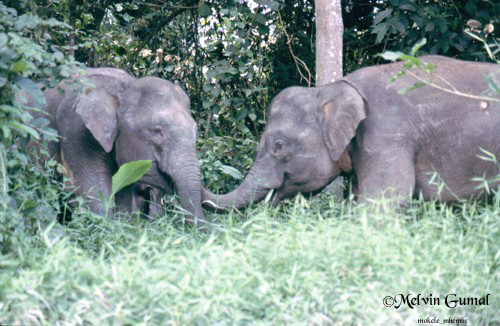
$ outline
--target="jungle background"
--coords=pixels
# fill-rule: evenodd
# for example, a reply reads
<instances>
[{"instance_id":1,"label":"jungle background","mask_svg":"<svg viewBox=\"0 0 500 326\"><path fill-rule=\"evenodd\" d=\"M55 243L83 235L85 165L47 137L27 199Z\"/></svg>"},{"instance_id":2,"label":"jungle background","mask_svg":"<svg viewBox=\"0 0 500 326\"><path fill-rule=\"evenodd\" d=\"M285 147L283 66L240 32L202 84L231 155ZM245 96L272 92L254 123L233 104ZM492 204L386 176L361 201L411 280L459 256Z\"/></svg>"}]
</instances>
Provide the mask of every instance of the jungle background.
<instances>
[{"instance_id":1,"label":"jungle background","mask_svg":"<svg viewBox=\"0 0 500 326\"><path fill-rule=\"evenodd\" d=\"M125 69L137 77L151 75L178 82L191 97L191 109L199 128L199 154L205 185L214 191L228 191L238 184L252 163L257 144L266 123L266 108L274 95L290 85L315 86L315 4L313 0L135 0L131 1L109 0L0 0L0 178L0 324L72 324L299 323L304 324L403 323L427 316L466 317L478 324L500 322L496 295L489 306L470 306L452 310L443 306L391 309L382 306L383 297L400 293L433 293L435 297L457 292L464 297L499 293L500 231L500 200L497 194L491 203L464 202L457 207L417 201L406 211L386 214L355 206L324 194L309 201L299 197L282 207L272 208L263 203L246 211L212 216L219 225L218 232L207 236L171 223L171 215L179 214L173 204L164 218L154 222L130 218L105 219L81 209L66 224L57 222L58 213L67 207L69 200L82 202L68 194L56 177L57 162L50 160L41 164L28 153L25 145L31 138L45 144L56 136L43 119L32 121L30 112L44 107L43 87L51 87L78 68L109 66ZM343 24L343 74L385 61L378 55L386 50L408 52L424 37L427 41L418 55L433 53L461 59L494 62L498 57L499 2L484 0L451 1L416 0L341 1ZM28 108L18 95L27 91L36 101Z\"/></svg>"}]
</instances>

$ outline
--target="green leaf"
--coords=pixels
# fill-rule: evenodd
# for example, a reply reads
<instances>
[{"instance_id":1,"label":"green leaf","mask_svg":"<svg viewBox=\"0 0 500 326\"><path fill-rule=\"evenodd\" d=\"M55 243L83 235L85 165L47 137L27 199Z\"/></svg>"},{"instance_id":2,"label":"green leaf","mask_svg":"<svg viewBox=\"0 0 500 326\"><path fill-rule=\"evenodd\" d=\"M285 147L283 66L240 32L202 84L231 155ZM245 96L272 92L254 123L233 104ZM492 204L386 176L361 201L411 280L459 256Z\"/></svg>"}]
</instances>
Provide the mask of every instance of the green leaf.
<instances>
[{"instance_id":1,"label":"green leaf","mask_svg":"<svg viewBox=\"0 0 500 326\"><path fill-rule=\"evenodd\" d=\"M14 72L22 72L26 70L27 69L27 65L26 62L22 61L16 61L12 66L11 71Z\"/></svg>"},{"instance_id":2,"label":"green leaf","mask_svg":"<svg viewBox=\"0 0 500 326\"><path fill-rule=\"evenodd\" d=\"M206 109L210 108L214 103L213 102L208 100L204 100L202 103L203 108Z\"/></svg>"},{"instance_id":3,"label":"green leaf","mask_svg":"<svg viewBox=\"0 0 500 326\"><path fill-rule=\"evenodd\" d=\"M270 0L256 0L255 2L261 5L266 6L273 11L279 9L280 5L278 1Z\"/></svg>"},{"instance_id":4,"label":"green leaf","mask_svg":"<svg viewBox=\"0 0 500 326\"><path fill-rule=\"evenodd\" d=\"M420 67L421 63L421 61L417 58L415 56L403 54L404 55L401 55L400 59L406 62L405 65L406 68L411 68L414 66Z\"/></svg>"},{"instance_id":5,"label":"green leaf","mask_svg":"<svg viewBox=\"0 0 500 326\"><path fill-rule=\"evenodd\" d=\"M19 94L19 99L23 104L30 103L35 106L42 109L45 105L45 97L43 92L35 82L28 78L17 78L16 83L24 93ZM29 94L30 98L29 99L25 96ZM25 97L23 101L22 97Z\"/></svg>"},{"instance_id":6,"label":"green leaf","mask_svg":"<svg viewBox=\"0 0 500 326\"><path fill-rule=\"evenodd\" d=\"M231 22L229 18L225 17L223 19L225 25L227 29L231 29Z\"/></svg>"},{"instance_id":7,"label":"green leaf","mask_svg":"<svg viewBox=\"0 0 500 326\"><path fill-rule=\"evenodd\" d=\"M260 13L256 15L255 19L257 23L264 25L266 25L266 24L268 20L266 16L262 14L260 14Z\"/></svg>"},{"instance_id":8,"label":"green leaf","mask_svg":"<svg viewBox=\"0 0 500 326\"><path fill-rule=\"evenodd\" d=\"M432 23L427 24L425 28L426 33L427 32L430 32L434 30L435 28L435 24L431 22Z\"/></svg>"},{"instance_id":9,"label":"green leaf","mask_svg":"<svg viewBox=\"0 0 500 326\"><path fill-rule=\"evenodd\" d=\"M62 61L64 60L64 56L63 53L62 53L58 51L54 53L54 58L58 61Z\"/></svg>"},{"instance_id":10,"label":"green leaf","mask_svg":"<svg viewBox=\"0 0 500 326\"><path fill-rule=\"evenodd\" d=\"M210 15L211 13L211 8L204 2L200 2L198 6L198 12L200 16L205 17Z\"/></svg>"},{"instance_id":11,"label":"green leaf","mask_svg":"<svg viewBox=\"0 0 500 326\"><path fill-rule=\"evenodd\" d=\"M424 67L425 71L430 74L431 73L433 72L436 66L435 64L431 63L426 63Z\"/></svg>"},{"instance_id":12,"label":"green leaf","mask_svg":"<svg viewBox=\"0 0 500 326\"><path fill-rule=\"evenodd\" d=\"M398 91L399 94L407 94L409 92L419 88L425 86L426 84L422 82L418 82L413 85L409 87L403 88L399 90Z\"/></svg>"},{"instance_id":13,"label":"green leaf","mask_svg":"<svg viewBox=\"0 0 500 326\"><path fill-rule=\"evenodd\" d=\"M4 47L7 43L8 42L8 38L6 34L4 33L0 33L0 48Z\"/></svg>"},{"instance_id":14,"label":"green leaf","mask_svg":"<svg viewBox=\"0 0 500 326\"><path fill-rule=\"evenodd\" d=\"M500 86L494 81L493 76L494 75L490 75L486 77L486 80L490 89L491 90L495 93L499 95L500 95Z\"/></svg>"},{"instance_id":15,"label":"green leaf","mask_svg":"<svg viewBox=\"0 0 500 326\"><path fill-rule=\"evenodd\" d=\"M12 127L10 128L16 129L24 136L27 134L31 135L35 140L39 140L41 138L40 137L37 131L31 127L27 125L20 123L16 121L12 121L8 124Z\"/></svg>"},{"instance_id":16,"label":"green leaf","mask_svg":"<svg viewBox=\"0 0 500 326\"><path fill-rule=\"evenodd\" d=\"M137 160L139 161L134 161L123 164L116 173L112 176L112 185L111 198L119 191L128 186L138 181L143 176L148 172L152 165L152 160Z\"/></svg>"},{"instance_id":17,"label":"green leaf","mask_svg":"<svg viewBox=\"0 0 500 326\"><path fill-rule=\"evenodd\" d=\"M406 31L406 27L399 21L398 21L394 23L393 26L397 31L404 34Z\"/></svg>"},{"instance_id":18,"label":"green leaf","mask_svg":"<svg viewBox=\"0 0 500 326\"><path fill-rule=\"evenodd\" d=\"M243 176L238 170L233 167L225 165L221 165L220 169L223 173L227 174L236 179L240 180L244 177Z\"/></svg>"},{"instance_id":19,"label":"green leaf","mask_svg":"<svg viewBox=\"0 0 500 326\"><path fill-rule=\"evenodd\" d=\"M402 10L415 11L416 9L414 4L408 3L406 4L404 4L399 7Z\"/></svg>"},{"instance_id":20,"label":"green leaf","mask_svg":"<svg viewBox=\"0 0 500 326\"><path fill-rule=\"evenodd\" d=\"M388 26L387 23L382 23L378 25L377 24L376 32L377 36L376 39L376 43L380 43L384 38L386 35L389 28L389 24ZM375 32L375 29L374 30Z\"/></svg>"},{"instance_id":21,"label":"green leaf","mask_svg":"<svg viewBox=\"0 0 500 326\"><path fill-rule=\"evenodd\" d=\"M400 59L405 54L401 52L388 51L386 51L379 55L386 60L391 61L396 61Z\"/></svg>"},{"instance_id":22,"label":"green leaf","mask_svg":"<svg viewBox=\"0 0 500 326\"><path fill-rule=\"evenodd\" d=\"M413 56L415 56L416 52L426 44L427 42L426 38L423 38L412 47L411 54Z\"/></svg>"},{"instance_id":23,"label":"green leaf","mask_svg":"<svg viewBox=\"0 0 500 326\"><path fill-rule=\"evenodd\" d=\"M376 14L374 18L373 24L376 25L378 24L387 17L390 16L393 11L394 10L390 8L385 10L384 10Z\"/></svg>"}]
</instances>

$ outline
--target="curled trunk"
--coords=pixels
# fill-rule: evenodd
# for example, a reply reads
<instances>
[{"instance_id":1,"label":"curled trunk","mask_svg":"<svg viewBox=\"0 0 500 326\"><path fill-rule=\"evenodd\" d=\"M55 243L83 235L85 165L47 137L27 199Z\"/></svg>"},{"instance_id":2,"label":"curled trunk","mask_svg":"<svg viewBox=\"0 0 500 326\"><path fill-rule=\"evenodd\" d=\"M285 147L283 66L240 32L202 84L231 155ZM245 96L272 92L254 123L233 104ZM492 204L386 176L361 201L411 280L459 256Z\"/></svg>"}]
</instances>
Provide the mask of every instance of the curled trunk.
<instances>
[{"instance_id":1,"label":"curled trunk","mask_svg":"<svg viewBox=\"0 0 500 326\"><path fill-rule=\"evenodd\" d=\"M217 195L204 188L203 189L203 207L213 211L224 210L231 208L243 208L251 204L262 200L272 188L264 186L268 180L259 176L263 174L259 172L258 163L251 168L251 169L239 187L227 194L221 195Z\"/></svg>"}]
</instances>

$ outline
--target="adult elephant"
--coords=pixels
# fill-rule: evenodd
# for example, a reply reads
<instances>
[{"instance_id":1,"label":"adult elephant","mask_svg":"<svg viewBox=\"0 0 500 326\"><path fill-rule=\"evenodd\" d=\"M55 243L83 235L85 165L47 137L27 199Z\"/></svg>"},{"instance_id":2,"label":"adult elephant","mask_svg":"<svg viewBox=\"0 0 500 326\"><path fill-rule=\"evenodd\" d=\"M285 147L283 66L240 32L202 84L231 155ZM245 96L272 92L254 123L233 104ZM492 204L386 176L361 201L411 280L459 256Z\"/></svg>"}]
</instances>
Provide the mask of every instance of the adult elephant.
<instances>
[{"instance_id":1,"label":"adult elephant","mask_svg":"<svg viewBox=\"0 0 500 326\"><path fill-rule=\"evenodd\" d=\"M107 214L105 205L99 198L101 193L106 196L110 196L112 176L119 166L127 162L137 160L153 160L153 166L137 183L121 191L116 197L117 205L127 210L144 209L147 200L152 201L147 213L159 213L158 206L162 192L171 193L175 189L179 196L181 205L188 213L187 221L201 228L208 228L201 206L201 191L200 170L196 153L197 126L190 113L188 97L180 87L169 81L153 77L135 78L122 70L110 68L89 69L81 76L62 82L55 88L46 91L46 110L50 115L50 125L60 134L60 141L49 144L50 153L62 163L76 193L87 198L91 211L100 214Z\"/></svg>"},{"instance_id":2,"label":"adult elephant","mask_svg":"<svg viewBox=\"0 0 500 326\"><path fill-rule=\"evenodd\" d=\"M470 94L483 95L488 89L487 77L500 81L500 65L461 61L439 56L425 56L420 60L437 65L432 75L413 70L392 84L391 79L404 67L401 62L360 69L337 82L318 88L290 87L276 96L270 105L268 123L261 139L256 160L240 186L228 195L215 195L204 189L204 206L213 209L244 206L262 199L270 190L274 191L273 203L299 193L311 193L320 190L340 174L348 175L353 181L353 188L360 201L385 196L396 197L399 203L408 201L412 195L422 194L424 198L436 198L445 201L481 196L480 183L471 180L476 177L494 180L489 187L498 187L498 164L478 158L487 151L500 158L500 108L498 94L492 100L476 98ZM399 92L402 88L413 86L417 80L413 76L424 79L433 84L418 88L404 95Z\"/></svg>"}]
</instances>

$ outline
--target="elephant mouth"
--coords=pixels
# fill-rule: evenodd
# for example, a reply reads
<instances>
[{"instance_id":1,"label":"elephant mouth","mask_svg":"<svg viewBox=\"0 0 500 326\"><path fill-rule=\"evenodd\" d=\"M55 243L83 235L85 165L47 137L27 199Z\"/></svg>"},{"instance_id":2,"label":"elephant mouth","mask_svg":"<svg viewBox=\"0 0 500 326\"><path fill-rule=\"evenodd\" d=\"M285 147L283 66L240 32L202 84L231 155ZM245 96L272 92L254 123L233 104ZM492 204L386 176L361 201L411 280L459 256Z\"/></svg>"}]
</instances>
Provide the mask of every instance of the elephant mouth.
<instances>
[{"instance_id":1,"label":"elephant mouth","mask_svg":"<svg viewBox=\"0 0 500 326\"><path fill-rule=\"evenodd\" d=\"M278 205L281 201L295 197L299 193L307 198L315 196L321 193L328 185L330 181L321 182L323 185L310 190L300 190L307 187L305 182L291 182L290 177L285 173L282 185L275 189L268 189L273 191L270 202L274 206Z\"/></svg>"},{"instance_id":2,"label":"elephant mouth","mask_svg":"<svg viewBox=\"0 0 500 326\"><path fill-rule=\"evenodd\" d=\"M140 182L142 184L146 184L152 187L158 188L162 190L164 194L170 195L174 195L174 189L175 189L173 180L170 175L165 173L159 168L159 164L157 162L153 162L151 169L143 176Z\"/></svg>"}]
</instances>

